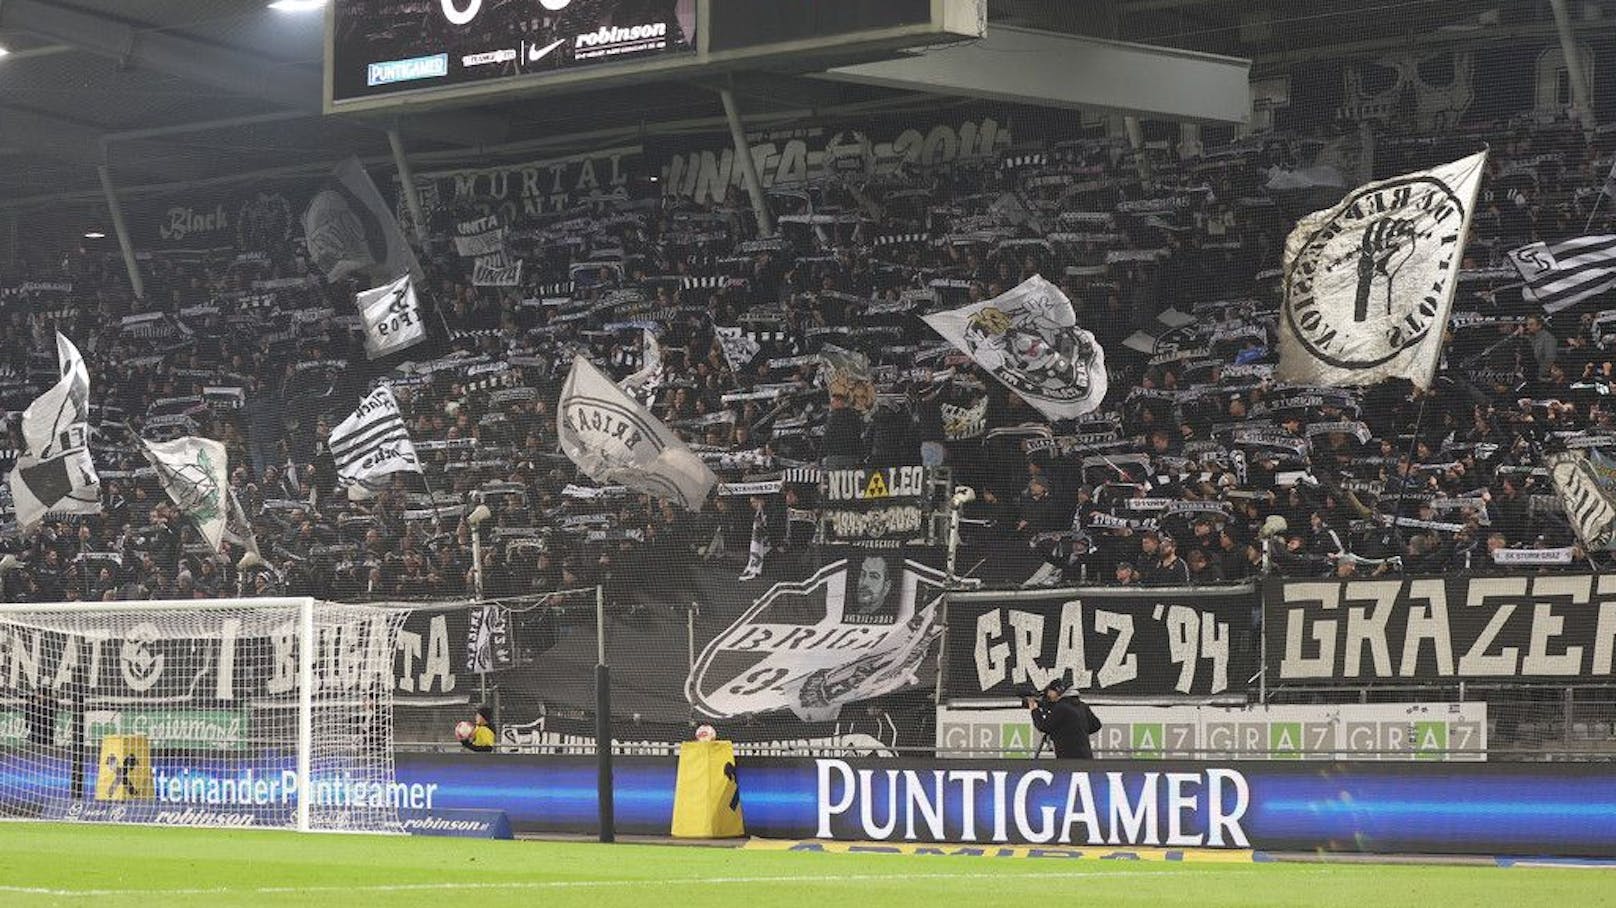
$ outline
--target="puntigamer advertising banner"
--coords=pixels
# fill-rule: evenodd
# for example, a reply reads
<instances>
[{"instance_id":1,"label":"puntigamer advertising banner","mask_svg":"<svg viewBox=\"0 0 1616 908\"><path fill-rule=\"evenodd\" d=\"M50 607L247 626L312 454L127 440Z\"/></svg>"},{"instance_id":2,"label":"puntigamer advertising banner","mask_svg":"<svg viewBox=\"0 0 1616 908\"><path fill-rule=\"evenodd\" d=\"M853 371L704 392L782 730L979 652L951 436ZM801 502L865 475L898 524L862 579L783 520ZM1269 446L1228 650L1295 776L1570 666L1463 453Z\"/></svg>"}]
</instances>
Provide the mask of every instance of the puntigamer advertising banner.
<instances>
[{"instance_id":1,"label":"puntigamer advertising banner","mask_svg":"<svg viewBox=\"0 0 1616 908\"><path fill-rule=\"evenodd\" d=\"M747 758L736 762L747 833L754 837L879 843L925 842L986 855L1001 847L1033 846L1059 857L1142 848L1204 847L1271 850L1616 856L1616 775L1607 764L1531 764L1236 761L1114 761ZM400 790L429 792L431 809L504 809L517 831L594 832L596 817L594 758L404 754L397 757ZM676 768L675 759L620 757L614 766L618 833L666 835L670 829Z\"/></svg>"},{"instance_id":2,"label":"puntigamer advertising banner","mask_svg":"<svg viewBox=\"0 0 1616 908\"><path fill-rule=\"evenodd\" d=\"M1020 684L1041 688L1055 679L1070 682L1075 688L1109 696L1208 696L1242 692L1256 671L1251 622L1252 590L1246 586L1214 589L1175 588L1089 589L960 593L949 596L944 697L951 699L1009 698Z\"/></svg>"},{"instance_id":3,"label":"puntigamer advertising banner","mask_svg":"<svg viewBox=\"0 0 1616 908\"><path fill-rule=\"evenodd\" d=\"M1610 681L1616 649L1616 576L1572 575L1501 576L1338 581L1270 581L1263 592L1268 683L1317 682L1361 684L1443 680Z\"/></svg>"}]
</instances>

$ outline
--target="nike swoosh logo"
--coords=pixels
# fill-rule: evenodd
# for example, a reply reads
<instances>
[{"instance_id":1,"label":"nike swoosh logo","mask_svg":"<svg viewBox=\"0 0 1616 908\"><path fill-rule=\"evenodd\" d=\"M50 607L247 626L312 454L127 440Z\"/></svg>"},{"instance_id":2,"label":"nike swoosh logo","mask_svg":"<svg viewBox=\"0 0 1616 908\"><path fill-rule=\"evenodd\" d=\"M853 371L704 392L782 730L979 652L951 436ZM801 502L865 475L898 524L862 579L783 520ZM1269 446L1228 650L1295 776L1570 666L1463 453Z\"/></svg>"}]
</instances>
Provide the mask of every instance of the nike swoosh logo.
<instances>
[{"instance_id":1,"label":"nike swoosh logo","mask_svg":"<svg viewBox=\"0 0 1616 908\"><path fill-rule=\"evenodd\" d=\"M528 50L528 63L535 63L539 61L565 42L565 38L556 41L541 49L531 45Z\"/></svg>"}]
</instances>

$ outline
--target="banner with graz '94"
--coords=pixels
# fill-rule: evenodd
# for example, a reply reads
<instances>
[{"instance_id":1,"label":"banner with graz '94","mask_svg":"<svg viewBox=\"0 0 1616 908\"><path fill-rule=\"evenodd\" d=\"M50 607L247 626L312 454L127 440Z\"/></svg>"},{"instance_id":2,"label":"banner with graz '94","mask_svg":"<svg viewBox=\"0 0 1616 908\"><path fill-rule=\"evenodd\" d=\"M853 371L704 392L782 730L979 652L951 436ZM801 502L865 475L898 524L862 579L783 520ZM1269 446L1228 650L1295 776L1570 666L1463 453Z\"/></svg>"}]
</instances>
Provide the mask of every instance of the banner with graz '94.
<instances>
[{"instance_id":1,"label":"banner with graz '94","mask_svg":"<svg viewBox=\"0 0 1616 908\"><path fill-rule=\"evenodd\" d=\"M1015 698L1015 688L1029 685L1037 690L1062 679L1075 690L1101 697L1241 697L1256 670L1256 633L1252 623L1253 588L1244 586L1215 588L1094 588L1028 591L962 592L949 595L942 698L952 700Z\"/></svg>"}]
</instances>

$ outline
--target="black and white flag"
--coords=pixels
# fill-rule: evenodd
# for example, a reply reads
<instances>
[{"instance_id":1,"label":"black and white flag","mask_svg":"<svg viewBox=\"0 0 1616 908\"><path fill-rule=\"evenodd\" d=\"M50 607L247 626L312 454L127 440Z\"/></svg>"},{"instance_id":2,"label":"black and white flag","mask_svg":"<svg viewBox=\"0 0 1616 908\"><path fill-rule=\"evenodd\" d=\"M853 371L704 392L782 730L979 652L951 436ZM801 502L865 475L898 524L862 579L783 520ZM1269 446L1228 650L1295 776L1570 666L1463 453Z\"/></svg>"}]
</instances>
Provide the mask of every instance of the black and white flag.
<instances>
[{"instance_id":1,"label":"black and white flag","mask_svg":"<svg viewBox=\"0 0 1616 908\"><path fill-rule=\"evenodd\" d=\"M1151 357L1166 359L1181 352L1188 353L1198 346L1201 334L1196 317L1173 308L1168 308L1157 315L1153 322L1134 332L1122 342L1124 346Z\"/></svg>"},{"instance_id":2,"label":"black and white flag","mask_svg":"<svg viewBox=\"0 0 1616 908\"><path fill-rule=\"evenodd\" d=\"M761 349L761 345L741 327L714 326L715 334L723 352L726 361L734 373L739 373L757 356Z\"/></svg>"},{"instance_id":3,"label":"black and white flag","mask_svg":"<svg viewBox=\"0 0 1616 908\"><path fill-rule=\"evenodd\" d=\"M619 382L619 387L632 396L643 405L648 406L653 401L665 378L660 345L654 333L648 329L642 329L643 337L640 368Z\"/></svg>"},{"instance_id":4,"label":"black and white flag","mask_svg":"<svg viewBox=\"0 0 1616 908\"><path fill-rule=\"evenodd\" d=\"M1591 552L1616 548L1616 462L1596 451L1573 450L1549 455L1544 460L1567 517L1583 546Z\"/></svg>"},{"instance_id":5,"label":"black and white flag","mask_svg":"<svg viewBox=\"0 0 1616 908\"><path fill-rule=\"evenodd\" d=\"M1482 152L1449 164L1359 186L1333 207L1304 217L1287 239L1285 254L1285 295L1280 320L1280 359L1275 374L1279 380L1330 386L1367 385L1392 377L1408 377L1418 388L1429 388L1434 378L1487 153Z\"/></svg>"},{"instance_id":6,"label":"black and white flag","mask_svg":"<svg viewBox=\"0 0 1616 908\"><path fill-rule=\"evenodd\" d=\"M923 320L995 378L1053 420L1076 418L1097 409L1106 394L1108 383L1103 350L1092 333L1078 326L1071 302L1057 286L1036 275L994 299L924 316Z\"/></svg>"},{"instance_id":7,"label":"black and white flag","mask_svg":"<svg viewBox=\"0 0 1616 908\"><path fill-rule=\"evenodd\" d=\"M500 225L497 215L490 215L456 224L454 242L458 256L465 258L478 258L491 255L503 255L505 249L506 229Z\"/></svg>"},{"instance_id":8,"label":"black and white flag","mask_svg":"<svg viewBox=\"0 0 1616 908\"><path fill-rule=\"evenodd\" d=\"M502 253L475 259L473 266L473 285L481 287L518 287L522 281L523 260L508 261Z\"/></svg>"},{"instance_id":9,"label":"black and white flag","mask_svg":"<svg viewBox=\"0 0 1616 908\"><path fill-rule=\"evenodd\" d=\"M373 283L388 282L408 273L418 281L424 280L424 273L391 211L358 158L351 158L338 166L332 178L311 201L303 216L306 244L317 266L333 281L350 276L365 276Z\"/></svg>"},{"instance_id":10,"label":"black and white flag","mask_svg":"<svg viewBox=\"0 0 1616 908\"><path fill-rule=\"evenodd\" d=\"M1580 237L1553 244L1539 242L1512 250L1507 254L1526 283L1522 290L1522 297L1540 305L1548 313L1555 313L1616 286L1616 235L1605 234Z\"/></svg>"},{"instance_id":11,"label":"black and white flag","mask_svg":"<svg viewBox=\"0 0 1616 908\"><path fill-rule=\"evenodd\" d=\"M329 441L339 477L345 484L362 484L398 472L423 472L418 457L401 416L397 401L388 385L382 384L370 393L353 413L332 430Z\"/></svg>"},{"instance_id":12,"label":"black and white flag","mask_svg":"<svg viewBox=\"0 0 1616 908\"><path fill-rule=\"evenodd\" d=\"M767 523L764 509L757 509L754 513L747 563L737 580L744 581L754 579L762 575L765 560L771 549L767 536Z\"/></svg>"},{"instance_id":13,"label":"black and white flag","mask_svg":"<svg viewBox=\"0 0 1616 908\"><path fill-rule=\"evenodd\" d=\"M89 375L77 348L63 335L56 333L60 377L57 383L26 408L21 419L24 445L8 478L18 526L25 531L38 524L47 513L92 514L101 512L99 480L88 450Z\"/></svg>"},{"instance_id":14,"label":"black and white flag","mask_svg":"<svg viewBox=\"0 0 1616 908\"><path fill-rule=\"evenodd\" d=\"M227 450L222 442L194 436L185 436L171 441L157 442L142 439L142 452L154 469L165 492L195 525L210 547L217 551L225 540L229 517Z\"/></svg>"},{"instance_id":15,"label":"black and white flag","mask_svg":"<svg viewBox=\"0 0 1616 908\"><path fill-rule=\"evenodd\" d=\"M365 347L368 358L374 360L411 347L425 340L427 336L424 321L414 286L410 276L406 274L391 283L357 294L356 300L365 334Z\"/></svg>"},{"instance_id":16,"label":"black and white flag","mask_svg":"<svg viewBox=\"0 0 1616 908\"><path fill-rule=\"evenodd\" d=\"M946 440L954 441L981 437L986 429L988 397L983 396L970 406L959 406L945 403L940 406Z\"/></svg>"},{"instance_id":17,"label":"black and white flag","mask_svg":"<svg viewBox=\"0 0 1616 908\"><path fill-rule=\"evenodd\" d=\"M675 503L691 511L700 511L718 477L671 431L581 355L575 357L560 397L558 420L559 441L564 454L588 476L601 484L616 484Z\"/></svg>"}]
</instances>

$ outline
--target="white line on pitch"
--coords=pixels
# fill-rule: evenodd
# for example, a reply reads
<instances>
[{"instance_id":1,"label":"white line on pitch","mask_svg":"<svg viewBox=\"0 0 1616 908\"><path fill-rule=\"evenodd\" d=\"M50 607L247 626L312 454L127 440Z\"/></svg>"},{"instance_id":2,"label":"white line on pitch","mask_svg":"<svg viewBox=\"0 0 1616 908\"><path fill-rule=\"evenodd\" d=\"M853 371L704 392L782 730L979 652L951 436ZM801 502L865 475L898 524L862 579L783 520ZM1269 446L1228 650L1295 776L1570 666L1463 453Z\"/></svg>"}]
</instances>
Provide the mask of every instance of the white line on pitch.
<instances>
[{"instance_id":1,"label":"white line on pitch","mask_svg":"<svg viewBox=\"0 0 1616 908\"><path fill-rule=\"evenodd\" d=\"M1003 873L935 873L729 877L626 880L582 880L440 883L236 888L122 889L73 890L38 887L0 886L0 893L62 897L77 897L293 894L332 892L342 893L477 890L529 890L658 886L681 883L707 884L838 883L868 883L937 880L1002 880L1204 875L1213 871L1198 868L1179 870L1062 871Z\"/></svg>"}]
</instances>

